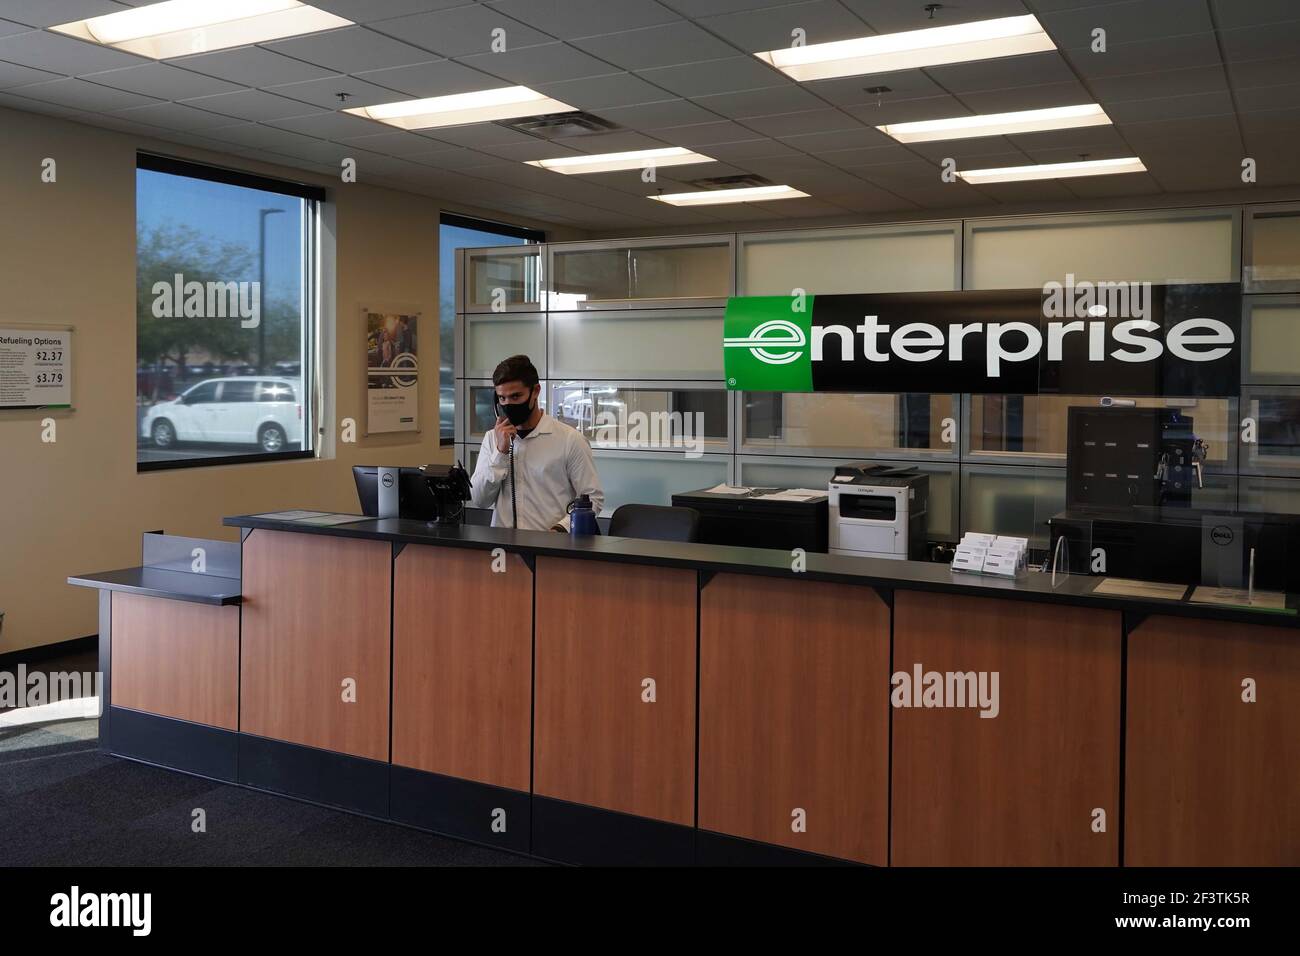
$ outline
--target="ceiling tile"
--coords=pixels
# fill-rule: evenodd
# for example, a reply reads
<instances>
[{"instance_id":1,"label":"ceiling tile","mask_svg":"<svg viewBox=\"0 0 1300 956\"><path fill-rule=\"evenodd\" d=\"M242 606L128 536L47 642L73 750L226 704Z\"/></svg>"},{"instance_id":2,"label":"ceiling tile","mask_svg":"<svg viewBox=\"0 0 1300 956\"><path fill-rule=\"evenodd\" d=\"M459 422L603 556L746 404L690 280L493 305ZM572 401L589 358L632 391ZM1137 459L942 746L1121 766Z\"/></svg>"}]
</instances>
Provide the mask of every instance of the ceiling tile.
<instances>
[{"instance_id":1,"label":"ceiling tile","mask_svg":"<svg viewBox=\"0 0 1300 956\"><path fill-rule=\"evenodd\" d=\"M666 140L662 131L656 132L655 136L628 130L624 131L577 136L565 139L564 144L580 152L592 155L613 152L618 152L642 149L660 148L666 145L675 145Z\"/></svg>"},{"instance_id":2,"label":"ceiling tile","mask_svg":"<svg viewBox=\"0 0 1300 956\"><path fill-rule=\"evenodd\" d=\"M20 95L21 87L19 90L0 92L0 107L61 117L81 115L82 111L48 102L26 98Z\"/></svg>"},{"instance_id":3,"label":"ceiling tile","mask_svg":"<svg viewBox=\"0 0 1300 956\"><path fill-rule=\"evenodd\" d=\"M479 148L490 145L506 145L539 142L538 138L494 123L475 124L426 130L423 135L439 142L473 148Z\"/></svg>"},{"instance_id":4,"label":"ceiling tile","mask_svg":"<svg viewBox=\"0 0 1300 956\"><path fill-rule=\"evenodd\" d=\"M811 45L868 36L874 33L859 17L850 12L837 0L811 0L765 9L756 16L751 10L699 19L701 26L738 46L748 54L791 47L797 30L801 30L804 43Z\"/></svg>"},{"instance_id":5,"label":"ceiling tile","mask_svg":"<svg viewBox=\"0 0 1300 956\"><path fill-rule=\"evenodd\" d=\"M894 143L887 135L871 127L857 125L850 128L835 131L819 132L782 136L782 141L804 152L820 156L826 151L837 150L886 147Z\"/></svg>"},{"instance_id":6,"label":"ceiling tile","mask_svg":"<svg viewBox=\"0 0 1300 956\"><path fill-rule=\"evenodd\" d=\"M340 112L320 112L315 114L267 121L268 125L316 137L333 140L358 136L371 135L385 127L375 121Z\"/></svg>"},{"instance_id":7,"label":"ceiling tile","mask_svg":"<svg viewBox=\"0 0 1300 956\"><path fill-rule=\"evenodd\" d=\"M535 87L544 83L616 73L621 72L616 68L575 50L566 44L559 42L513 49L500 53L485 53L461 58L465 64L500 77L511 83Z\"/></svg>"},{"instance_id":8,"label":"ceiling tile","mask_svg":"<svg viewBox=\"0 0 1300 956\"><path fill-rule=\"evenodd\" d=\"M604 109L598 114L603 118L632 129L653 130L715 121L719 117L686 100L679 99L634 106Z\"/></svg>"},{"instance_id":9,"label":"ceiling tile","mask_svg":"<svg viewBox=\"0 0 1300 956\"><path fill-rule=\"evenodd\" d=\"M487 6L472 3L454 8L381 21L372 26L376 30L447 57L458 57L491 52L496 30L504 30L504 40L507 51L545 43L553 38Z\"/></svg>"},{"instance_id":10,"label":"ceiling tile","mask_svg":"<svg viewBox=\"0 0 1300 956\"><path fill-rule=\"evenodd\" d=\"M1075 81L1074 75L1058 52L1046 52L974 62L953 64L927 68L926 73L944 90L957 94L1031 86L1047 83Z\"/></svg>"},{"instance_id":11,"label":"ceiling tile","mask_svg":"<svg viewBox=\"0 0 1300 956\"><path fill-rule=\"evenodd\" d=\"M121 11L126 8L110 0L5 0L0 9L5 19L32 27L46 27Z\"/></svg>"},{"instance_id":12,"label":"ceiling tile","mask_svg":"<svg viewBox=\"0 0 1300 956\"><path fill-rule=\"evenodd\" d=\"M559 39L571 39L659 25L679 20L679 16L667 7L653 0L485 0L485 5Z\"/></svg>"},{"instance_id":13,"label":"ceiling tile","mask_svg":"<svg viewBox=\"0 0 1300 956\"><path fill-rule=\"evenodd\" d=\"M1254 88L1238 90L1235 95L1236 106L1243 114L1262 111L1290 108L1300 102L1300 74L1296 74L1296 82L1288 85Z\"/></svg>"},{"instance_id":14,"label":"ceiling tile","mask_svg":"<svg viewBox=\"0 0 1300 956\"><path fill-rule=\"evenodd\" d=\"M819 97L837 106L860 105L873 105L877 102L891 102L942 95L946 93L923 69L900 72L876 74L858 77L847 77L814 81L804 84L805 88ZM877 94L866 90L882 86L888 88L888 92Z\"/></svg>"},{"instance_id":15,"label":"ceiling tile","mask_svg":"<svg viewBox=\"0 0 1300 956\"><path fill-rule=\"evenodd\" d=\"M910 161L915 157L904 146L896 144L824 151L818 153L819 158L828 163L840 167L850 167L872 165L889 165Z\"/></svg>"},{"instance_id":16,"label":"ceiling tile","mask_svg":"<svg viewBox=\"0 0 1300 956\"><path fill-rule=\"evenodd\" d=\"M775 87L789 86L790 82L784 75L753 57L734 57L639 71L638 76L683 97L696 97Z\"/></svg>"},{"instance_id":17,"label":"ceiling tile","mask_svg":"<svg viewBox=\"0 0 1300 956\"><path fill-rule=\"evenodd\" d=\"M887 33L916 30L986 19L1023 15L1029 12L1020 0L959 0L955 3L945 5L932 17L927 14L924 2L899 2L892 0L840 0L844 5L863 19L878 33Z\"/></svg>"},{"instance_id":18,"label":"ceiling tile","mask_svg":"<svg viewBox=\"0 0 1300 956\"><path fill-rule=\"evenodd\" d=\"M756 158L773 157L786 157L798 155L798 151L782 142L768 138L759 138L726 143L710 144L702 148L707 154L721 160L740 163ZM660 133L665 136L675 135L676 130L665 130Z\"/></svg>"},{"instance_id":19,"label":"ceiling tile","mask_svg":"<svg viewBox=\"0 0 1300 956\"><path fill-rule=\"evenodd\" d=\"M0 89L6 89L32 83L37 83L60 78L58 74L9 63L0 62Z\"/></svg>"},{"instance_id":20,"label":"ceiling tile","mask_svg":"<svg viewBox=\"0 0 1300 956\"><path fill-rule=\"evenodd\" d=\"M974 112L952 96L939 96L891 103L887 98L880 106L870 105L844 107L844 111L868 125L873 126L896 123L949 118L968 115Z\"/></svg>"},{"instance_id":21,"label":"ceiling tile","mask_svg":"<svg viewBox=\"0 0 1300 956\"><path fill-rule=\"evenodd\" d=\"M221 127L207 131L203 135L241 146L278 150L295 148L320 142L311 137L254 123L247 123Z\"/></svg>"},{"instance_id":22,"label":"ceiling tile","mask_svg":"<svg viewBox=\"0 0 1300 956\"><path fill-rule=\"evenodd\" d=\"M1090 48L1093 42L1093 30L1105 29L1106 45L1162 39L1174 35L1210 32L1214 29L1206 0L1129 0L1122 2L1044 13L1038 18L1061 49Z\"/></svg>"},{"instance_id":23,"label":"ceiling tile","mask_svg":"<svg viewBox=\"0 0 1300 956\"><path fill-rule=\"evenodd\" d=\"M123 69L86 75L86 79L101 85L162 99L175 100L238 91L244 88L239 85L162 63L156 62Z\"/></svg>"},{"instance_id":24,"label":"ceiling tile","mask_svg":"<svg viewBox=\"0 0 1300 956\"><path fill-rule=\"evenodd\" d=\"M800 86L791 85L756 91L723 94L694 98L698 104L722 116L734 119L741 119L752 116L791 112L802 110L820 110L826 108L826 104Z\"/></svg>"},{"instance_id":25,"label":"ceiling tile","mask_svg":"<svg viewBox=\"0 0 1300 956\"><path fill-rule=\"evenodd\" d=\"M1095 99L1077 79L1064 82L1035 85L1003 90L997 90L960 94L960 99L973 112L981 114L1018 111L1090 103Z\"/></svg>"},{"instance_id":26,"label":"ceiling tile","mask_svg":"<svg viewBox=\"0 0 1300 956\"><path fill-rule=\"evenodd\" d=\"M675 145L696 149L712 144L734 142L754 138L754 132L739 124L724 120L662 129L656 132L659 136Z\"/></svg>"},{"instance_id":27,"label":"ceiling tile","mask_svg":"<svg viewBox=\"0 0 1300 956\"><path fill-rule=\"evenodd\" d=\"M31 28L23 24L16 23L8 20L0 19L0 37L29 32Z\"/></svg>"},{"instance_id":28,"label":"ceiling tile","mask_svg":"<svg viewBox=\"0 0 1300 956\"><path fill-rule=\"evenodd\" d=\"M33 32L0 37L0 60L67 75L75 75L98 72L148 63L147 59L72 38L44 32Z\"/></svg>"},{"instance_id":29,"label":"ceiling tile","mask_svg":"<svg viewBox=\"0 0 1300 956\"><path fill-rule=\"evenodd\" d=\"M158 102L153 98L110 88L74 78L64 78L21 87L21 92L23 96L85 111L109 111Z\"/></svg>"},{"instance_id":30,"label":"ceiling tile","mask_svg":"<svg viewBox=\"0 0 1300 956\"><path fill-rule=\"evenodd\" d=\"M1216 92L1228 89L1223 65L1215 64L1208 66L1174 70L1095 78L1089 83L1103 104L1158 97Z\"/></svg>"},{"instance_id":31,"label":"ceiling tile","mask_svg":"<svg viewBox=\"0 0 1300 956\"><path fill-rule=\"evenodd\" d=\"M663 25L574 40L574 45L590 54L627 70L639 70L734 56L735 49L692 23L679 21Z\"/></svg>"},{"instance_id":32,"label":"ceiling tile","mask_svg":"<svg viewBox=\"0 0 1300 956\"><path fill-rule=\"evenodd\" d=\"M1110 104L1107 110L1113 121L1120 124L1153 120L1231 114L1234 110L1232 98L1226 91L1171 97L1164 97Z\"/></svg>"},{"instance_id":33,"label":"ceiling tile","mask_svg":"<svg viewBox=\"0 0 1300 956\"><path fill-rule=\"evenodd\" d=\"M1300 76L1300 55L1277 58L1234 62L1227 67L1228 78L1233 89L1291 84Z\"/></svg>"},{"instance_id":34,"label":"ceiling tile","mask_svg":"<svg viewBox=\"0 0 1300 956\"><path fill-rule=\"evenodd\" d=\"M241 92L196 98L183 101L186 105L238 119L257 121L279 119L321 112L319 108L308 104L267 92L255 90L246 90Z\"/></svg>"},{"instance_id":35,"label":"ceiling tile","mask_svg":"<svg viewBox=\"0 0 1300 956\"><path fill-rule=\"evenodd\" d=\"M1300 43L1300 19L1290 21L1221 31L1220 35L1225 57L1231 62L1242 60L1264 59L1293 55ZM1300 8L1296 15L1300 18Z\"/></svg>"},{"instance_id":36,"label":"ceiling tile","mask_svg":"<svg viewBox=\"0 0 1300 956\"><path fill-rule=\"evenodd\" d=\"M235 82L247 87L265 87L320 78L332 75L331 71L260 47L252 46L206 53L171 59L169 63L186 69Z\"/></svg>"},{"instance_id":37,"label":"ceiling tile","mask_svg":"<svg viewBox=\"0 0 1300 956\"><path fill-rule=\"evenodd\" d=\"M124 118L173 130L190 131L202 130L231 125L231 117L196 109L179 103L163 102L123 110L119 115Z\"/></svg>"},{"instance_id":38,"label":"ceiling tile","mask_svg":"<svg viewBox=\"0 0 1300 956\"><path fill-rule=\"evenodd\" d=\"M677 98L674 94L630 73L614 73L600 76L538 84L536 89L548 96L584 110L597 110L607 107L624 106L663 101Z\"/></svg>"},{"instance_id":39,"label":"ceiling tile","mask_svg":"<svg viewBox=\"0 0 1300 956\"><path fill-rule=\"evenodd\" d=\"M1105 53L1093 53L1086 50L1070 50L1061 52L1080 75L1087 78L1206 66L1222 62L1214 33L1201 33L1133 43L1110 43Z\"/></svg>"},{"instance_id":40,"label":"ceiling tile","mask_svg":"<svg viewBox=\"0 0 1300 956\"><path fill-rule=\"evenodd\" d=\"M351 108L393 102L406 98L393 90L350 76L331 76L325 78L270 87L268 91L326 109ZM347 93L346 101L340 101L338 93Z\"/></svg>"},{"instance_id":41,"label":"ceiling tile","mask_svg":"<svg viewBox=\"0 0 1300 956\"><path fill-rule=\"evenodd\" d=\"M310 0L312 5L357 23L367 23L463 5L471 0Z\"/></svg>"},{"instance_id":42,"label":"ceiling tile","mask_svg":"<svg viewBox=\"0 0 1300 956\"><path fill-rule=\"evenodd\" d=\"M430 58L426 51L363 27L351 27L278 41L263 45L266 49L341 73L353 73L425 62Z\"/></svg>"},{"instance_id":43,"label":"ceiling tile","mask_svg":"<svg viewBox=\"0 0 1300 956\"><path fill-rule=\"evenodd\" d=\"M503 85L501 80L451 60L442 59L405 66L357 73L356 78L418 98L441 96L496 88Z\"/></svg>"},{"instance_id":44,"label":"ceiling tile","mask_svg":"<svg viewBox=\"0 0 1300 956\"><path fill-rule=\"evenodd\" d=\"M1298 18L1295 0L1250 0L1246 2L1239 0L1210 0L1219 29L1225 30L1255 25L1294 20Z\"/></svg>"}]
</instances>

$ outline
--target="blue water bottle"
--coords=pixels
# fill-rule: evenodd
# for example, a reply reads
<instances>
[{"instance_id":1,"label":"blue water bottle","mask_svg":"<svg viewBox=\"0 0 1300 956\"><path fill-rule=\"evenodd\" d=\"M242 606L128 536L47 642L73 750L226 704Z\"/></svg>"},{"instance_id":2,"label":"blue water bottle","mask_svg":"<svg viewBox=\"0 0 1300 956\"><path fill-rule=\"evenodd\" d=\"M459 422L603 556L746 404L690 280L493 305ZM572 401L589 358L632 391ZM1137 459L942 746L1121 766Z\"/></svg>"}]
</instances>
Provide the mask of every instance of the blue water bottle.
<instances>
[{"instance_id":1,"label":"blue water bottle","mask_svg":"<svg viewBox=\"0 0 1300 956\"><path fill-rule=\"evenodd\" d=\"M570 502L566 509L571 518L570 529L570 535L575 538L581 536L596 535L600 533L594 510L589 496L584 494Z\"/></svg>"}]
</instances>

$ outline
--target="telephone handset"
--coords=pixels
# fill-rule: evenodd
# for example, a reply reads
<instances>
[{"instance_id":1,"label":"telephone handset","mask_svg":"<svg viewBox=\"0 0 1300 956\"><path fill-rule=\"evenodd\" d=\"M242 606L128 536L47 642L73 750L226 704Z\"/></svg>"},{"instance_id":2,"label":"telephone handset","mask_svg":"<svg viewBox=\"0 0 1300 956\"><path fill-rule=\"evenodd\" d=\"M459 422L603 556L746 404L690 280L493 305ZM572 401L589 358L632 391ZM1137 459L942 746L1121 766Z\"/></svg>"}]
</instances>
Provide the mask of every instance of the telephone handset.
<instances>
[{"instance_id":1,"label":"telephone handset","mask_svg":"<svg viewBox=\"0 0 1300 956\"><path fill-rule=\"evenodd\" d=\"M515 436L512 436L509 448L509 477L512 520L512 528L518 531L517 512L517 503L514 452ZM503 406L494 396L493 408L496 419L509 418Z\"/></svg>"}]
</instances>

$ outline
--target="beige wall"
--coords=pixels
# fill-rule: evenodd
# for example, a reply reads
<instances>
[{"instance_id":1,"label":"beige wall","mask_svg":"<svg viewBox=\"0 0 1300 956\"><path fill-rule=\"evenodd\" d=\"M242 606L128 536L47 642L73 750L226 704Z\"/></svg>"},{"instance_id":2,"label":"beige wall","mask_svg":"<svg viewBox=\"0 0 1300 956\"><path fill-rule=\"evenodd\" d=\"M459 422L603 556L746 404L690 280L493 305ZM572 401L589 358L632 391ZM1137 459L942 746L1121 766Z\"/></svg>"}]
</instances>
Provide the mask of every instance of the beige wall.
<instances>
[{"instance_id":1,"label":"beige wall","mask_svg":"<svg viewBox=\"0 0 1300 956\"><path fill-rule=\"evenodd\" d=\"M0 653L89 635L97 632L96 593L65 584L67 575L134 565L139 561L139 535L147 529L237 541L237 530L221 527L222 516L292 507L356 511L350 468L355 463L415 464L450 460L450 449L439 448L436 378L421 390L422 434L358 437L356 444L323 443L333 458L137 473L135 440L135 156L137 147L330 185L335 252L334 298L337 312L338 342L325 341L326 383L335 404L328 423L352 416L364 430L363 333L356 313L363 301L419 304L428 318L420 336L426 368L437 369L438 200L357 183L345 185L295 171L158 143L34 114L0 110L0 323L74 325L74 411L64 412L0 411L0 610L5 611ZM57 183L40 182L41 160L49 156L57 161ZM42 443L40 420L48 415L57 421L57 441Z\"/></svg>"}]
</instances>

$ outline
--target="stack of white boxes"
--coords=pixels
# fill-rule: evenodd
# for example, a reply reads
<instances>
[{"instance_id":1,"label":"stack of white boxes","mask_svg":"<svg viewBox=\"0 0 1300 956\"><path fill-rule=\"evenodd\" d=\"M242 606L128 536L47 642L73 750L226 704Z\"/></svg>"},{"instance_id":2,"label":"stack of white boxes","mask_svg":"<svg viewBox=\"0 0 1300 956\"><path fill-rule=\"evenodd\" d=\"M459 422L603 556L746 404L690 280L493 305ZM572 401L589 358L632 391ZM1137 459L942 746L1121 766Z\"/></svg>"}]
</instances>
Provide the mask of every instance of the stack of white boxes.
<instances>
[{"instance_id":1,"label":"stack of white boxes","mask_svg":"<svg viewBox=\"0 0 1300 956\"><path fill-rule=\"evenodd\" d=\"M1025 570L1026 554L1029 539L1022 537L1000 536L975 532L967 532L957 547L951 567L953 571L987 574L1008 577L1013 577Z\"/></svg>"}]
</instances>

